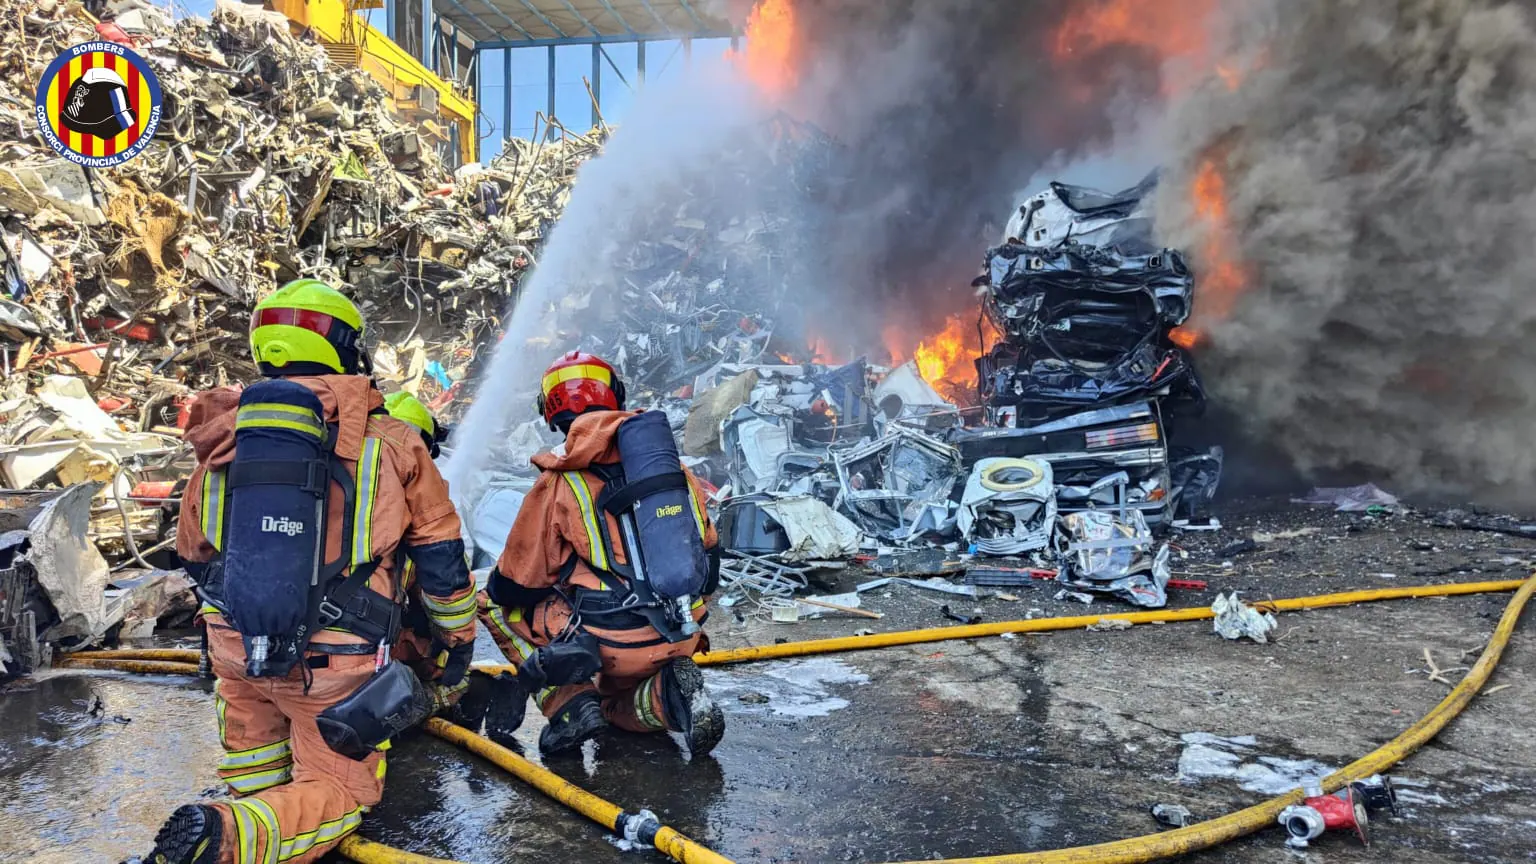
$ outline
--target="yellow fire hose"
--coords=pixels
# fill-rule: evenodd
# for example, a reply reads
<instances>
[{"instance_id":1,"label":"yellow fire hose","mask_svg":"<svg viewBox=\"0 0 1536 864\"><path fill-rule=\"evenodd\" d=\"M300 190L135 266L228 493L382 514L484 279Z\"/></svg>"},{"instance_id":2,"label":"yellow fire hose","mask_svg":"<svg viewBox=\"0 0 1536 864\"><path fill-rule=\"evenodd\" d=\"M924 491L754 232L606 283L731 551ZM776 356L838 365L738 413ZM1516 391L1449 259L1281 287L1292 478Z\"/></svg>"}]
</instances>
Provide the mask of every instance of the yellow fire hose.
<instances>
[{"instance_id":1,"label":"yellow fire hose","mask_svg":"<svg viewBox=\"0 0 1536 864\"><path fill-rule=\"evenodd\" d=\"M577 813L624 837L626 823L640 825L632 821L640 818L538 766L513 752L485 738L439 718L432 718L424 725L428 732L490 761ZM650 826L655 831L653 839L646 831L640 839L682 864L731 864L730 860L700 845L673 829L650 820Z\"/></svg>"},{"instance_id":2,"label":"yellow fire hose","mask_svg":"<svg viewBox=\"0 0 1536 864\"><path fill-rule=\"evenodd\" d=\"M361 864L462 864L450 859L442 859L404 851L368 840L353 833L342 840L338 847L342 855Z\"/></svg>"},{"instance_id":3,"label":"yellow fire hose","mask_svg":"<svg viewBox=\"0 0 1536 864\"><path fill-rule=\"evenodd\" d=\"M1133 624L1166 623L1213 619L1215 613L1207 606L1180 609L1031 619L813 640L715 651L693 657L700 666L726 665L801 656L875 649L922 643L996 636L1006 633L1027 633L1083 629L1103 620L1121 620ZM1336 607L1378 601L1514 591L1522 586L1524 579L1363 590L1250 603L1260 611L1284 612ZM492 674L517 669L510 665L475 665L475 669Z\"/></svg>"},{"instance_id":4,"label":"yellow fire hose","mask_svg":"<svg viewBox=\"0 0 1536 864\"><path fill-rule=\"evenodd\" d=\"M1516 590L1478 662L1444 700L1394 740L1322 780L1323 791L1330 793L1390 768L1438 734L1470 702L1491 675L1536 584L1536 573L1528 579L1357 591L1254 603L1264 611L1297 611L1384 600L1451 596ZM1251 807L1183 829L1095 845L1048 851L945 860L946 864L1140 864L1206 849L1275 824L1280 810L1303 799L1298 790ZM1125 620L1133 624L1198 620L1215 617L1208 607L1176 610L1038 619L801 642L717 652L698 658L703 666L998 635L1005 632L1041 632L1083 628L1104 619ZM628 816L620 809L482 737L440 719L428 720L427 731L492 761L583 816L622 834ZM188 649L147 649L110 652L82 652L62 658L59 665L163 674L196 674L198 651ZM650 843L682 864L731 864L726 858L661 825ZM443 861L385 847L353 836L342 843L341 852L361 864L429 864ZM486 671L511 668L478 666Z\"/></svg>"},{"instance_id":5,"label":"yellow fire hose","mask_svg":"<svg viewBox=\"0 0 1536 864\"><path fill-rule=\"evenodd\" d=\"M931 642L988 637L1009 633L1027 633L1083 629L1102 620L1124 620L1132 624L1165 623L1212 619L1215 613L1207 606L1141 612L1040 618L823 639L715 651L693 658L701 666L727 665L809 655L867 650ZM1260 611L1283 612L1336 607L1378 601L1507 592L1521 588L1524 579L1363 590L1250 603ZM197 649L126 649L113 651L83 651L69 654L56 661L60 665L82 665L85 660L121 660L199 662ZM517 669L508 664L478 664L472 668L490 674Z\"/></svg>"},{"instance_id":6,"label":"yellow fire hose","mask_svg":"<svg viewBox=\"0 0 1536 864\"><path fill-rule=\"evenodd\" d=\"M119 658L99 656L107 654L122 654L133 655L132 651L124 652L89 652L95 656L83 657L68 655L55 658L54 665L59 667L123 671L144 674L190 674L194 675L198 674L197 651L190 651L192 662L171 662L163 660L149 660L131 656Z\"/></svg>"},{"instance_id":7,"label":"yellow fire hose","mask_svg":"<svg viewBox=\"0 0 1536 864\"><path fill-rule=\"evenodd\" d=\"M1305 794L1299 789L1270 800L1199 824L1158 834L1069 849L946 860L946 864L1142 864L1206 849L1276 824L1280 812L1289 805L1300 803ZM1461 712L1489 679L1526 604L1536 587L1536 574L1532 575L1511 599L1478 662L1438 705L1390 742L1323 779L1323 791L1330 794L1353 782L1386 771L1431 739ZM907 862L907 864L928 864L932 862Z\"/></svg>"}]
</instances>

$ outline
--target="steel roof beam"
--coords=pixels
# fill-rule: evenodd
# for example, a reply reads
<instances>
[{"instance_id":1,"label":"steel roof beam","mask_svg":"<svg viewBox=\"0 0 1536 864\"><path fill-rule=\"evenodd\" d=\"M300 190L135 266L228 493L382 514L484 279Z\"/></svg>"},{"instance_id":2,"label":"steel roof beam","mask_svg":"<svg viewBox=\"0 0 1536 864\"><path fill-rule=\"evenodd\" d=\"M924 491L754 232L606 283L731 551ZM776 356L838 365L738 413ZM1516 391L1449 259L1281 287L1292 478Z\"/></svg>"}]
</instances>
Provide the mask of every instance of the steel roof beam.
<instances>
[{"instance_id":1,"label":"steel roof beam","mask_svg":"<svg viewBox=\"0 0 1536 864\"><path fill-rule=\"evenodd\" d=\"M572 4L569 0L561 0L562 4L572 13L583 26L595 36L601 35L597 28L580 13Z\"/></svg>"},{"instance_id":2,"label":"steel roof beam","mask_svg":"<svg viewBox=\"0 0 1536 864\"><path fill-rule=\"evenodd\" d=\"M676 33L650 34L640 33L631 35L626 33L600 36L579 35L571 37L522 40L505 40L490 42L477 43L477 47L487 49L516 48L601 44L606 45L640 42L671 41L681 39ZM688 34L692 39L729 39L733 34L727 31Z\"/></svg>"},{"instance_id":3,"label":"steel roof beam","mask_svg":"<svg viewBox=\"0 0 1536 864\"><path fill-rule=\"evenodd\" d=\"M633 36L637 35L633 29L610 2L610 0L598 0L601 4L626 32Z\"/></svg>"},{"instance_id":4,"label":"steel roof beam","mask_svg":"<svg viewBox=\"0 0 1536 864\"><path fill-rule=\"evenodd\" d=\"M522 5L526 8L544 23L558 38L565 39L573 38L566 34L557 26L553 22L528 0L521 0Z\"/></svg>"}]
</instances>

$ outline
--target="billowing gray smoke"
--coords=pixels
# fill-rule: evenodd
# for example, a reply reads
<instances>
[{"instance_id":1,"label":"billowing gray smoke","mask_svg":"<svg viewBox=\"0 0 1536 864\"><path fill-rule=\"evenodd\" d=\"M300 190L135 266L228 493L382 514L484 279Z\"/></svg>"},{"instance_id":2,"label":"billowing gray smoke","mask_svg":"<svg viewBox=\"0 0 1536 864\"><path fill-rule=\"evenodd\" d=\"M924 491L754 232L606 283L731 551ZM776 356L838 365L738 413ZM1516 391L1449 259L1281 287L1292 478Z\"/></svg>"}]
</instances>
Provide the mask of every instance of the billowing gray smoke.
<instances>
[{"instance_id":1,"label":"billowing gray smoke","mask_svg":"<svg viewBox=\"0 0 1536 864\"><path fill-rule=\"evenodd\" d=\"M1188 248L1199 265L1230 244L1246 284L1224 320L1210 320L1218 299L1196 297L1196 317L1210 339L1200 358L1207 385L1256 433L1314 476L1369 475L1410 491L1484 495L1518 505L1536 502L1536 232L1536 3L1498 0L1229 0L1228 80L1217 77L1172 103L1166 126L1171 153L1158 203L1158 227L1166 243ZM1225 182L1228 228L1198 210L1193 185L1206 158Z\"/></svg>"},{"instance_id":2,"label":"billowing gray smoke","mask_svg":"<svg viewBox=\"0 0 1536 864\"><path fill-rule=\"evenodd\" d=\"M1048 0L1026 4L983 0L793 0L802 76L789 110L821 126L847 147L829 189L818 271L824 276L811 298L832 307L814 317L848 323L838 334L854 350L880 345L879 333L888 327L919 336L941 329L947 314L979 310L968 282L978 271L986 248L997 243L1021 184L1060 151L1081 152L1109 139L1115 131L1111 118L1122 107L1159 91L1158 58L1142 47L1109 46L1063 58L1053 55L1055 31L1064 15L1082 3Z\"/></svg>"}]
</instances>

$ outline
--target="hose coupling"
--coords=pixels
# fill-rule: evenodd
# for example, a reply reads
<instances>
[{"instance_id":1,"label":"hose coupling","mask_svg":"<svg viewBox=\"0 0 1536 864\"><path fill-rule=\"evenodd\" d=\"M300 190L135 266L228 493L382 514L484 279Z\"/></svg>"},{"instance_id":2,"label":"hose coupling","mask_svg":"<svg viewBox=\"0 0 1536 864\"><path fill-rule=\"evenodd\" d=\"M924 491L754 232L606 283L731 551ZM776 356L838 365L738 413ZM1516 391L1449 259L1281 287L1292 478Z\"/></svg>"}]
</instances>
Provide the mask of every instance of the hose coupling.
<instances>
[{"instance_id":1,"label":"hose coupling","mask_svg":"<svg viewBox=\"0 0 1536 864\"><path fill-rule=\"evenodd\" d=\"M662 826L657 816L651 811L643 809L636 814L621 813L618 819L617 832L629 843L650 847L655 846L655 838Z\"/></svg>"}]
</instances>

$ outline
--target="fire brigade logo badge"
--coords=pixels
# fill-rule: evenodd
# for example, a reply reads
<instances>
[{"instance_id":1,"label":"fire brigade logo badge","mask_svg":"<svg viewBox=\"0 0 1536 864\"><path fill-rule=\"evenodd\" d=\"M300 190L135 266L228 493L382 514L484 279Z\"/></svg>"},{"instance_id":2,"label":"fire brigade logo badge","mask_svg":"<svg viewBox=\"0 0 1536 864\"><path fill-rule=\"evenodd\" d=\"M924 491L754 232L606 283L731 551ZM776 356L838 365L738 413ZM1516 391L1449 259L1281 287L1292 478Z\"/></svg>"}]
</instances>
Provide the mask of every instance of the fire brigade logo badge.
<instances>
[{"instance_id":1,"label":"fire brigade logo badge","mask_svg":"<svg viewBox=\"0 0 1536 864\"><path fill-rule=\"evenodd\" d=\"M55 59L42 77L35 97L35 115L39 132L56 153L83 167L100 168L117 166L139 154L153 138L161 119L162 93L158 79L146 61L130 49L112 42L90 42L72 47Z\"/></svg>"}]
</instances>

